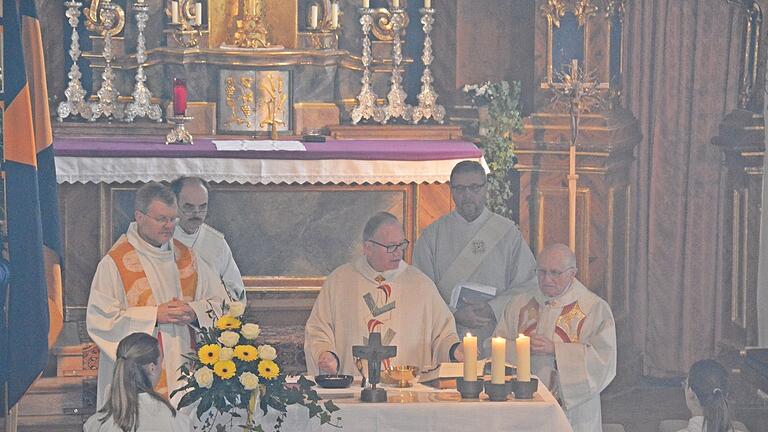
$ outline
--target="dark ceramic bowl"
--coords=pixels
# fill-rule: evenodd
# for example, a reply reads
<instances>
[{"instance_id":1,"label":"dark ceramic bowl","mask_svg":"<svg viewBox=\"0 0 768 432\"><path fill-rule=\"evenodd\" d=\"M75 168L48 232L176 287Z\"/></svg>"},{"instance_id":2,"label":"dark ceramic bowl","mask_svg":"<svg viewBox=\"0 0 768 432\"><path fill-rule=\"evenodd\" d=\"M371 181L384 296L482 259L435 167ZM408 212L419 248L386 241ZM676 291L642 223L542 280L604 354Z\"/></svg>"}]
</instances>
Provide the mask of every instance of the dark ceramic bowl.
<instances>
[{"instance_id":1,"label":"dark ceramic bowl","mask_svg":"<svg viewBox=\"0 0 768 432\"><path fill-rule=\"evenodd\" d=\"M316 382L320 387L327 388L347 388L352 384L353 380L353 375L319 375L314 378Z\"/></svg>"}]
</instances>

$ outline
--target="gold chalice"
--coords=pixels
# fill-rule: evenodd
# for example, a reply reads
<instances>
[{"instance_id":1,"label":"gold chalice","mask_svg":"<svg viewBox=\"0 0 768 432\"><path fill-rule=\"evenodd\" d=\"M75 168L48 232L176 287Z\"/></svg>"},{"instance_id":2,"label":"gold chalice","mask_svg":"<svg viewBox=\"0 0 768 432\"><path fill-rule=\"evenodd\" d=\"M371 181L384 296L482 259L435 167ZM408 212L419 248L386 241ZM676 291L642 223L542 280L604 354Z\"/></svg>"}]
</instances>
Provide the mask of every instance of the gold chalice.
<instances>
[{"instance_id":1,"label":"gold chalice","mask_svg":"<svg viewBox=\"0 0 768 432\"><path fill-rule=\"evenodd\" d=\"M397 365L382 370L381 377L383 383L388 384L397 385L397 387L402 388L411 387L413 384L420 369L414 366L401 365Z\"/></svg>"}]
</instances>

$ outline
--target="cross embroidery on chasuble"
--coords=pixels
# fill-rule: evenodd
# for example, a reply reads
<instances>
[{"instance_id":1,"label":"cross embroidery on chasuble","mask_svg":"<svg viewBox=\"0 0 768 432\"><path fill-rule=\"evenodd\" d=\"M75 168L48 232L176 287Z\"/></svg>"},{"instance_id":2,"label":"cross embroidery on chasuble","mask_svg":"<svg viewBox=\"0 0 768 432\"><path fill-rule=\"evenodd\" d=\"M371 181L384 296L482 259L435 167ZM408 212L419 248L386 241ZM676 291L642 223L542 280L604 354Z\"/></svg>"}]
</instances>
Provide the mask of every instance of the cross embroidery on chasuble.
<instances>
[{"instance_id":1,"label":"cross embroidery on chasuble","mask_svg":"<svg viewBox=\"0 0 768 432\"><path fill-rule=\"evenodd\" d=\"M558 336L564 343L575 343L579 341L582 328L585 320L587 316L580 307L577 300L563 308L555 323L554 334ZM536 299L532 298L526 305L521 308L518 317L518 333L524 334L529 336L536 331L540 315L540 306Z\"/></svg>"},{"instance_id":2,"label":"cross embroidery on chasuble","mask_svg":"<svg viewBox=\"0 0 768 432\"><path fill-rule=\"evenodd\" d=\"M374 288L374 290L363 295L363 299L368 309L370 314L366 319L366 326L369 333L377 331L382 333L382 341L384 345L389 345L395 336L396 332L387 326L387 322L391 320L392 311L396 308L396 301L391 301L392 293L392 287L387 283L382 275L378 275L375 279L379 285ZM383 361L385 368L389 366L389 359ZM364 343L368 344L367 337Z\"/></svg>"}]
</instances>

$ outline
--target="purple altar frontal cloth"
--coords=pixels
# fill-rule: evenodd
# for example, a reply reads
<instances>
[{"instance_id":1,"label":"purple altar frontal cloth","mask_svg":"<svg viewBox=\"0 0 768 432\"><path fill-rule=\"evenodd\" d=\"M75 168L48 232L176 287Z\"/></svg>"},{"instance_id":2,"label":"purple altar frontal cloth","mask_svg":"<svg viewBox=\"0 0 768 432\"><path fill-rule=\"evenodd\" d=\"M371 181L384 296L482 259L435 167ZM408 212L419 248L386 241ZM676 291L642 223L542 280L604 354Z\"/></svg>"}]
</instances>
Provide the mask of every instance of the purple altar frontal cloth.
<instances>
[{"instance_id":1,"label":"purple altar frontal cloth","mask_svg":"<svg viewBox=\"0 0 768 432\"><path fill-rule=\"evenodd\" d=\"M57 157L107 157L111 158L130 157L181 158L218 158L319 160L328 159L377 160L398 160L405 161L440 160L480 158L483 154L472 142L457 140L335 140L329 139L324 143L305 142L306 151L218 151L211 138L195 137L193 145L166 145L162 138L141 136L137 137L61 137L54 139L54 152ZM216 138L217 142L225 139Z\"/></svg>"}]
</instances>

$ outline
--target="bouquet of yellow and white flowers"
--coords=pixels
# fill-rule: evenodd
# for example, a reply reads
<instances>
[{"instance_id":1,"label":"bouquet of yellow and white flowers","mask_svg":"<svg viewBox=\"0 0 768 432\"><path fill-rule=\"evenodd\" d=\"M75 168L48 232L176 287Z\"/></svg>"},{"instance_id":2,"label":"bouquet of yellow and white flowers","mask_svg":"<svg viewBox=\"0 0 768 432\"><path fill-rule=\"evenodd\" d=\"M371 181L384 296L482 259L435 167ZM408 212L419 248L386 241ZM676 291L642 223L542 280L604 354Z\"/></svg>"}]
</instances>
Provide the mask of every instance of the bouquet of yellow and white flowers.
<instances>
[{"instance_id":1,"label":"bouquet of yellow and white flowers","mask_svg":"<svg viewBox=\"0 0 768 432\"><path fill-rule=\"evenodd\" d=\"M258 324L246 322L244 318L245 304L238 302L222 304L223 315L219 318L214 311L208 311L214 319L213 327L197 328L196 352L183 356L188 360L181 368L181 379L186 384L173 392L171 398L178 392L183 393L178 409L198 402L196 413L198 418L204 421L204 429L210 429L216 422L215 418L205 417L211 408L215 408L216 414L228 413L233 417L240 417L237 411L245 411L249 414L244 431L262 431L261 425L256 424L253 414L256 406L266 415L269 406L279 412L274 429L279 431L286 416L288 405L298 404L308 408L310 418L318 417L321 424L334 424L331 414L339 408L330 400L321 403L321 399L312 387L315 383L301 376L295 385L286 385L285 377L276 361L277 351L272 345L256 343L261 331Z\"/></svg>"}]
</instances>

